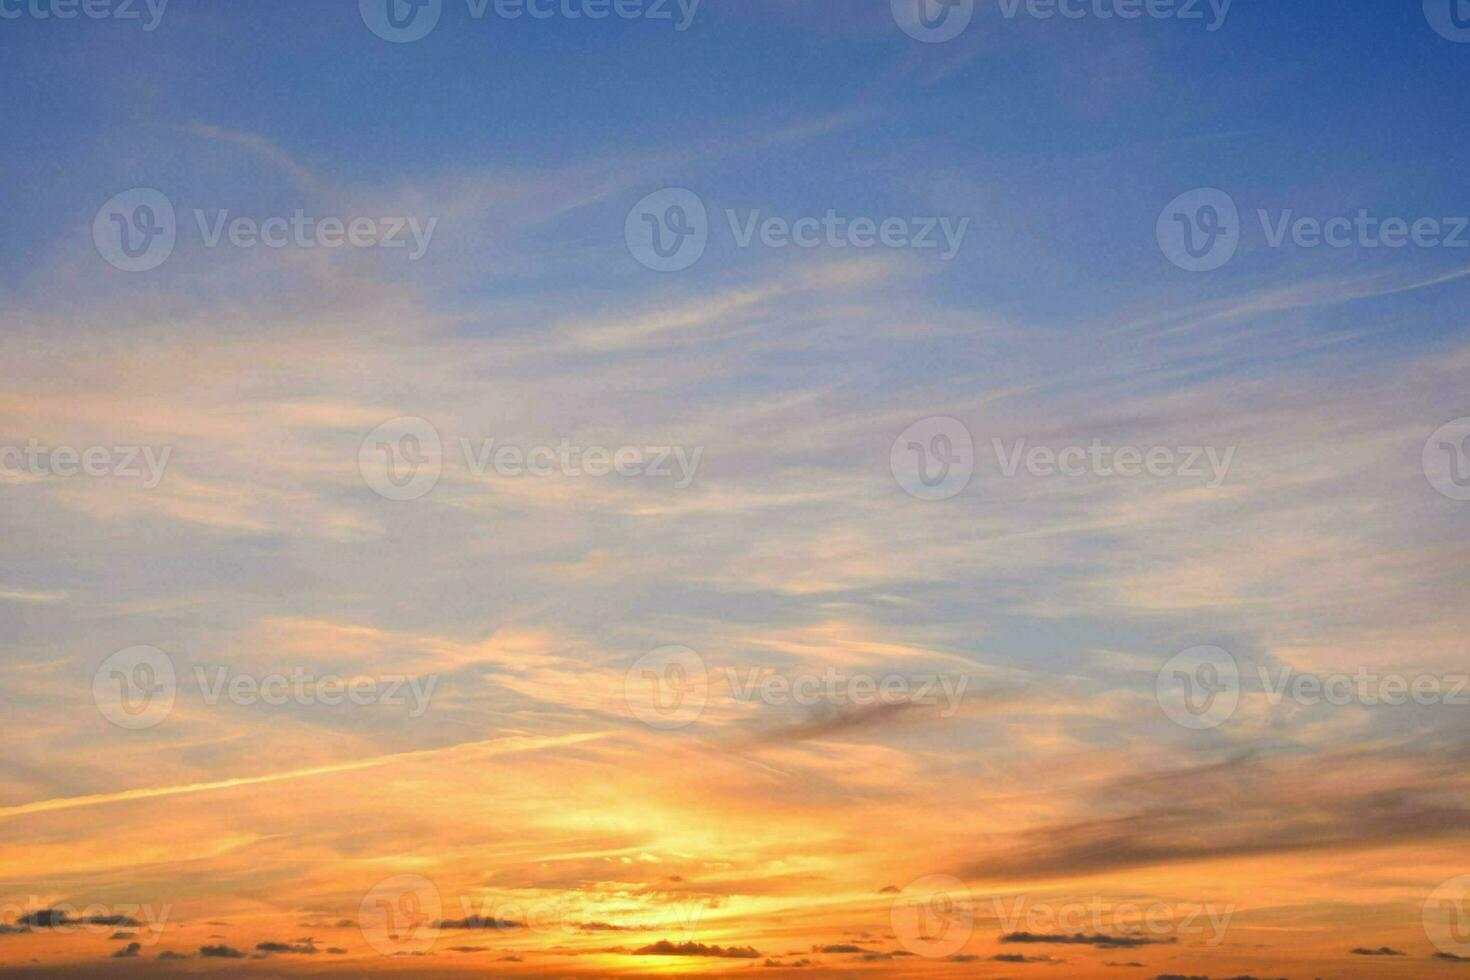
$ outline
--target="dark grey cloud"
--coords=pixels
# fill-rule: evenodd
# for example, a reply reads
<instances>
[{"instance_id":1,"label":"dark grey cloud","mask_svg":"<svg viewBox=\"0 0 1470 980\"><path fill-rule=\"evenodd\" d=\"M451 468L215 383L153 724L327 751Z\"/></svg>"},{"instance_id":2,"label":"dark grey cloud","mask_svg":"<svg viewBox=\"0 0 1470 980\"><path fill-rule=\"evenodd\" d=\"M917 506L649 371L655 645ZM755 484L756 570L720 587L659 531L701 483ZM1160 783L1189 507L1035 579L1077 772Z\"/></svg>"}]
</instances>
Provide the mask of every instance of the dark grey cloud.
<instances>
[{"instance_id":1,"label":"dark grey cloud","mask_svg":"<svg viewBox=\"0 0 1470 980\"><path fill-rule=\"evenodd\" d=\"M462 919L452 920L441 920L435 924L438 929L454 931L471 931L506 930L524 928L525 924L517 921L496 919L492 917L470 916Z\"/></svg>"},{"instance_id":2,"label":"dark grey cloud","mask_svg":"<svg viewBox=\"0 0 1470 980\"><path fill-rule=\"evenodd\" d=\"M244 959L247 954L240 950L221 944L202 946L199 950L199 955L206 958Z\"/></svg>"},{"instance_id":3,"label":"dark grey cloud","mask_svg":"<svg viewBox=\"0 0 1470 980\"><path fill-rule=\"evenodd\" d=\"M752 947L724 947L692 942L674 944L664 939L656 943L635 950L633 955L656 956L686 956L747 959L759 958L761 954Z\"/></svg>"},{"instance_id":4,"label":"dark grey cloud","mask_svg":"<svg viewBox=\"0 0 1470 980\"><path fill-rule=\"evenodd\" d=\"M17 919L17 925L39 929L55 929L76 927L89 925L136 928L142 924L128 916L115 915L85 916L74 918L67 911L60 909L42 909L25 914Z\"/></svg>"},{"instance_id":5,"label":"dark grey cloud","mask_svg":"<svg viewBox=\"0 0 1470 980\"><path fill-rule=\"evenodd\" d=\"M1114 780L1096 789L1097 800L1089 806L1123 814L1035 828L994 839L993 848L962 870L973 881L1081 875L1181 862L1449 839L1470 835L1470 810L1462 802L1470 786L1455 753L1435 754L1425 747L1415 759L1403 748L1264 757L1246 756L1204 766ZM1400 784L1364 790L1355 775L1367 769L1401 771Z\"/></svg>"},{"instance_id":6,"label":"dark grey cloud","mask_svg":"<svg viewBox=\"0 0 1470 980\"><path fill-rule=\"evenodd\" d=\"M1103 934L1035 934L1027 932L1015 932L1001 935L1000 943L1059 944L1093 946L1099 948L1124 948L1177 943L1177 938L1153 938L1133 936L1111 936Z\"/></svg>"}]
</instances>

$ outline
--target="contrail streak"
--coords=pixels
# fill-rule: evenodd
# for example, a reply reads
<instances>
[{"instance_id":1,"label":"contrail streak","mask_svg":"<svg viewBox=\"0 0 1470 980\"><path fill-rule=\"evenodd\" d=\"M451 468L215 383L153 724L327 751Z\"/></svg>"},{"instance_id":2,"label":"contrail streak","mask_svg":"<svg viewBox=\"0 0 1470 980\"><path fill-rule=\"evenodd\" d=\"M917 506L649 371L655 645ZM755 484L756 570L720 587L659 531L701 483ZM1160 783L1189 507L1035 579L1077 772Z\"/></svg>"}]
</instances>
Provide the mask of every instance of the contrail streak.
<instances>
[{"instance_id":1,"label":"contrail streak","mask_svg":"<svg viewBox=\"0 0 1470 980\"><path fill-rule=\"evenodd\" d=\"M497 755L559 747L602 738L608 733L591 733L567 736L542 738L514 737L459 744L433 749L382 756L338 764L252 777L245 777L177 786L136 789L112 793L38 801L0 809L0 819L49 812L163 797L214 791L372 768L403 761L428 758L448 752Z\"/></svg>"}]
</instances>

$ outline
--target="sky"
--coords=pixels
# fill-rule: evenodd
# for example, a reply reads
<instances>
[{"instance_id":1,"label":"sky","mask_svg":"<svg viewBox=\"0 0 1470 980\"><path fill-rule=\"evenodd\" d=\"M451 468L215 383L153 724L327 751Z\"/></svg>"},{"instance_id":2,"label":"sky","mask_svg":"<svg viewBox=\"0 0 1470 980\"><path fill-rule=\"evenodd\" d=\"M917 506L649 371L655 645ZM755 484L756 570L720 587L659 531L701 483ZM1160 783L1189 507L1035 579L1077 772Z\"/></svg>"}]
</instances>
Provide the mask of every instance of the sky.
<instances>
[{"instance_id":1,"label":"sky","mask_svg":"<svg viewBox=\"0 0 1470 980\"><path fill-rule=\"evenodd\" d=\"M1470 198L1466 191L1470 3L1217 0L253 0L0 0L0 542L0 978L235 977L1423 978L1470 972L1470 608L1464 601L1470 545Z\"/></svg>"}]
</instances>

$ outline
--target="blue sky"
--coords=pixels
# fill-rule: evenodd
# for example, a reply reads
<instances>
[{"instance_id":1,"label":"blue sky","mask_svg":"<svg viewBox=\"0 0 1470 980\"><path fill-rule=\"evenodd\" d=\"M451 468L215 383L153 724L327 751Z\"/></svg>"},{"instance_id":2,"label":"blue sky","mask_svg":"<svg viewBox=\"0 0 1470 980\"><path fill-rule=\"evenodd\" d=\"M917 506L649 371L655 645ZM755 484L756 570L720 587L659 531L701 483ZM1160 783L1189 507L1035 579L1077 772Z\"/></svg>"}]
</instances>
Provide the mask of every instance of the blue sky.
<instances>
[{"instance_id":1,"label":"blue sky","mask_svg":"<svg viewBox=\"0 0 1470 980\"><path fill-rule=\"evenodd\" d=\"M879 890L942 872L983 896L997 874L1028 894L1226 901L1242 910L1227 948L1140 951L1160 972L1410 976L1437 948L1417 922L1424 896L1455 874L1444 815L1463 816L1464 710L1273 701L1258 672L1390 671L1438 680L1464 672L1466 508L1444 476L1446 446L1470 432L1470 247L1273 246L1257 215L1470 223L1464 175L1470 46L1439 35L1419 4L1234 3L1217 31L1198 21L1010 18L987 0L961 35L928 44L901 30L886 0L704 0L686 31L665 20L475 20L454 0L427 38L391 44L369 30L356 2L169 2L155 31L134 22L0 17L0 76L7 94L0 171L0 455L34 444L170 450L158 482L12 471L0 456L0 631L7 645L0 697L20 738L0 772L0 902L33 893L44 870L54 901L118 900L132 889L176 900L192 923L229 919L232 943L281 940L305 918L353 916L379 878L412 870L464 895L530 896L639 920L670 895L696 895L712 912L698 942L801 950L890 923ZM963 676L975 696L956 717L719 700L680 738L630 719L629 665L674 644L696 650L712 668ZM433 677L430 712L208 702L192 671ZM788 222L839 216L964 229L952 258L926 248L740 245L735 228L755 214ZM413 224L425 249L206 246L206 226L222 212L258 225L290 216ZM699 453L689 478L477 473L461 447L625 448L640 467L665 448ZM109 655L143 645L165 650L180 674L176 708L155 728L121 732L94 693ZM1157 685L1178 655L1220 646L1240 665L1239 710L1203 731L1178 724ZM691 191L709 215L708 247L684 270L648 269L628 238L650 194ZM1239 248L1213 271L1187 271L1161 233L1179 196L1215 188L1238 210ZM177 216L177 245L154 269L126 272L93 230L134 219L138 188L159 191ZM526 943L527 975L633 972L637 956L576 932ZM1009 470L1029 447L1062 454L1101 443L1164 451L1168 474ZM903 461L960 433L963 484L939 494ZM407 500L373 462L385 448L396 465L435 441L433 486ZM1364 926L1412 956L1365 971L1347 950ZM197 841L200 867L157 847L160 819ZM1188 800L1157 799L1158 773L1178 773ZM1081 976L1112 953L1063 949ZM352 937L353 969L384 965Z\"/></svg>"}]
</instances>

